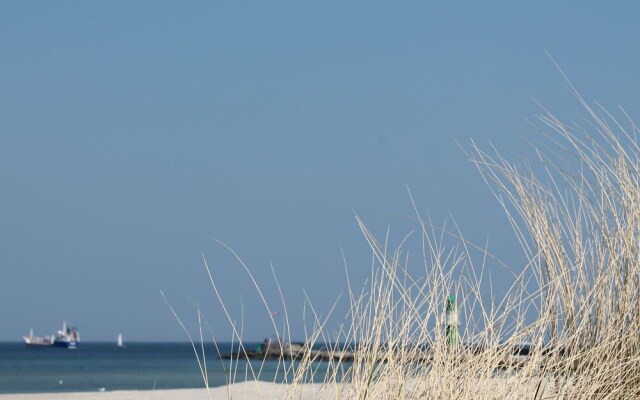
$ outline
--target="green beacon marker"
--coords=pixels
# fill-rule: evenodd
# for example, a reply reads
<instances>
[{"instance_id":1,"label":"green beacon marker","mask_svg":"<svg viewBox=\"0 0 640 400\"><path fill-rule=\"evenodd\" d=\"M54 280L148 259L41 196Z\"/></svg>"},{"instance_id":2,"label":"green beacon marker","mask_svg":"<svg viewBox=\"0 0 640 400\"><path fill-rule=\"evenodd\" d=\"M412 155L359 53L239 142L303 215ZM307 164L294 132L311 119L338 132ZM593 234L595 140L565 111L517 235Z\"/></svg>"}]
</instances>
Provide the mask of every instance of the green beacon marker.
<instances>
[{"instance_id":1,"label":"green beacon marker","mask_svg":"<svg viewBox=\"0 0 640 400\"><path fill-rule=\"evenodd\" d=\"M458 318L455 295L450 295L446 302L446 342L448 346L453 346L457 345L458 341L458 334L457 330L458 326Z\"/></svg>"}]
</instances>

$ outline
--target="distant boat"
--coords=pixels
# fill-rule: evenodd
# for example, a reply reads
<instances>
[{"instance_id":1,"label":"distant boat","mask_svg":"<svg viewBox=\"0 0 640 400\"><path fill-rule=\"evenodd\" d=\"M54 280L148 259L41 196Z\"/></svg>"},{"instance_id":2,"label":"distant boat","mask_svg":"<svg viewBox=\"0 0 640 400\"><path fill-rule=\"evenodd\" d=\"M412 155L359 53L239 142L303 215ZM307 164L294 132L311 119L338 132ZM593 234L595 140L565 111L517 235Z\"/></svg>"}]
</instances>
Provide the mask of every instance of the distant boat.
<instances>
[{"instance_id":1,"label":"distant boat","mask_svg":"<svg viewBox=\"0 0 640 400\"><path fill-rule=\"evenodd\" d=\"M74 327L67 327L66 322L64 320L62 330L60 330L56 333L53 345L57 347L61 347L71 349L76 349L80 340L78 329Z\"/></svg>"},{"instance_id":2,"label":"distant boat","mask_svg":"<svg viewBox=\"0 0 640 400\"><path fill-rule=\"evenodd\" d=\"M52 346L54 341L53 337L51 336L38 337L33 335L33 329L30 329L29 336L24 336L23 339L25 343L28 347L41 347Z\"/></svg>"},{"instance_id":3,"label":"distant boat","mask_svg":"<svg viewBox=\"0 0 640 400\"><path fill-rule=\"evenodd\" d=\"M123 338L122 334L118 334L117 341L117 347L122 348L126 347L123 343Z\"/></svg>"},{"instance_id":4,"label":"distant boat","mask_svg":"<svg viewBox=\"0 0 640 400\"><path fill-rule=\"evenodd\" d=\"M30 333L29 336L24 336L23 339L25 343L28 347L47 347L52 346L72 349L76 349L80 340L78 330L74 327L68 328L65 321L63 323L63 327L53 336L38 337L33 335L33 329L30 329Z\"/></svg>"}]
</instances>

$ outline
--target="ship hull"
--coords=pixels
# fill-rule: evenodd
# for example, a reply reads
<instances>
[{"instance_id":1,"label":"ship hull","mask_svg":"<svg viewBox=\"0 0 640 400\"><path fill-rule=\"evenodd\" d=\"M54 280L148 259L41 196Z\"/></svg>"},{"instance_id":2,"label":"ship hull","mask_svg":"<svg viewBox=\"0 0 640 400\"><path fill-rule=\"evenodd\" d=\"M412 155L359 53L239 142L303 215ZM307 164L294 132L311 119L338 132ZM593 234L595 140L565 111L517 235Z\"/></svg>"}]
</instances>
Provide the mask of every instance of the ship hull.
<instances>
[{"instance_id":1,"label":"ship hull","mask_svg":"<svg viewBox=\"0 0 640 400\"><path fill-rule=\"evenodd\" d=\"M36 337L32 336L27 336L23 337L23 339L27 347L49 347L53 345L53 341L49 338Z\"/></svg>"},{"instance_id":2,"label":"ship hull","mask_svg":"<svg viewBox=\"0 0 640 400\"><path fill-rule=\"evenodd\" d=\"M53 343L34 343L26 341L25 342L26 346L29 347L49 347L53 346Z\"/></svg>"},{"instance_id":3,"label":"ship hull","mask_svg":"<svg viewBox=\"0 0 640 400\"><path fill-rule=\"evenodd\" d=\"M56 347L71 349L76 349L78 345L78 342L76 341L60 341L56 340L55 342L54 340L53 346Z\"/></svg>"}]
</instances>

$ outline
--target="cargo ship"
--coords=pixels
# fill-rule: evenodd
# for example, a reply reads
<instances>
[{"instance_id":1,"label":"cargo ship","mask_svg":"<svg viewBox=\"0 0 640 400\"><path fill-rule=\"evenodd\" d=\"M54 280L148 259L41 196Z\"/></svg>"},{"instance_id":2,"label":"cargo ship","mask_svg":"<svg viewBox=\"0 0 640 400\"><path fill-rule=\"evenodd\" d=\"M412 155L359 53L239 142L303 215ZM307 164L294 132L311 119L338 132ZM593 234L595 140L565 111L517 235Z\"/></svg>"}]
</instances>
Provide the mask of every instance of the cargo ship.
<instances>
[{"instance_id":1,"label":"cargo ship","mask_svg":"<svg viewBox=\"0 0 640 400\"><path fill-rule=\"evenodd\" d=\"M30 329L30 333L29 336L23 336L23 340L28 347L33 347L52 346L54 341L53 337L51 336L38 337L33 335L33 329Z\"/></svg>"},{"instance_id":2,"label":"cargo ship","mask_svg":"<svg viewBox=\"0 0 640 400\"><path fill-rule=\"evenodd\" d=\"M57 332L54 339L53 346L66 348L73 349L77 348L78 344L80 340L78 331L76 327L67 327L66 322L64 320L62 329Z\"/></svg>"},{"instance_id":3,"label":"cargo ship","mask_svg":"<svg viewBox=\"0 0 640 400\"><path fill-rule=\"evenodd\" d=\"M78 346L80 339L78 330L74 327L67 327L66 320L63 323L62 329L57 332L54 336L45 336L43 337L33 336L33 331L31 328L29 336L24 336L23 339L25 343L28 347L45 347L50 346L74 349Z\"/></svg>"}]
</instances>

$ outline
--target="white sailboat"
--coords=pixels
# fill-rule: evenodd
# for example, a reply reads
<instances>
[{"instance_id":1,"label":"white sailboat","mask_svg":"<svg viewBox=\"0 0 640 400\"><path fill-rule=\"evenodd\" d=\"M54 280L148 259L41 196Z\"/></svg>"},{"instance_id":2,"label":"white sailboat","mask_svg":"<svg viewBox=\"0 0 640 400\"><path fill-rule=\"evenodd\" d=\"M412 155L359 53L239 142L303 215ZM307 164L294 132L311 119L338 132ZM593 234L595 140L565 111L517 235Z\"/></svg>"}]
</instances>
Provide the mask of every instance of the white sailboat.
<instances>
[{"instance_id":1,"label":"white sailboat","mask_svg":"<svg viewBox=\"0 0 640 400\"><path fill-rule=\"evenodd\" d=\"M122 348L126 347L123 343L123 338L122 334L118 334L117 341L117 347Z\"/></svg>"}]
</instances>

